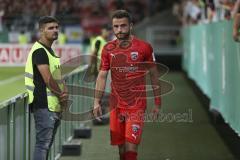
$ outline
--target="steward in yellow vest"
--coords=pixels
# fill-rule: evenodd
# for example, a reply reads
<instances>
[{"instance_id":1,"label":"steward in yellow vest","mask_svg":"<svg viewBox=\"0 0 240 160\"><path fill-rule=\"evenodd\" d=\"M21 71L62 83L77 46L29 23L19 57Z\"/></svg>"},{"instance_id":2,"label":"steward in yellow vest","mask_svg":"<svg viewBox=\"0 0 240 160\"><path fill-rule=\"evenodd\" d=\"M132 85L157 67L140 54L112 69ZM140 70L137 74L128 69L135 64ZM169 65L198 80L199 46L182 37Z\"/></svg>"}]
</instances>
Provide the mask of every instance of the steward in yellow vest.
<instances>
[{"instance_id":1,"label":"steward in yellow vest","mask_svg":"<svg viewBox=\"0 0 240 160\"><path fill-rule=\"evenodd\" d=\"M18 35L18 43L21 44L27 44L28 42L28 38L24 31L20 31L22 32Z\"/></svg>"},{"instance_id":2,"label":"steward in yellow vest","mask_svg":"<svg viewBox=\"0 0 240 160\"><path fill-rule=\"evenodd\" d=\"M26 63L25 72L25 85L28 92L29 98L29 102L32 106L30 107L37 107L44 108L47 106L50 111L56 112L60 112L61 110L60 103L58 97L51 90L49 86L45 83L43 78L37 66L40 65L48 65L50 73L55 81L57 82L60 89L63 90L63 85L61 82L60 60L60 58L56 56L52 49L46 46L40 42L35 42L31 49Z\"/></svg>"},{"instance_id":3,"label":"steward in yellow vest","mask_svg":"<svg viewBox=\"0 0 240 160\"><path fill-rule=\"evenodd\" d=\"M65 32L60 32L59 35L58 40L58 44L63 45L67 43L67 34L66 36Z\"/></svg>"},{"instance_id":4,"label":"steward in yellow vest","mask_svg":"<svg viewBox=\"0 0 240 160\"><path fill-rule=\"evenodd\" d=\"M25 84L29 97L28 102L31 109L34 115L36 135L36 142L33 156L33 160L43 160L48 159L48 153L54 139L57 129L60 124L62 106L63 108L66 104L68 97L67 93L63 84L61 81L60 58L56 56L54 52L51 48L52 44L58 37L59 28L59 24L58 20L53 17L48 16L44 16L39 19L39 25L40 39L34 43L29 53L26 64L25 69Z\"/></svg>"},{"instance_id":5,"label":"steward in yellow vest","mask_svg":"<svg viewBox=\"0 0 240 160\"><path fill-rule=\"evenodd\" d=\"M107 42L103 37L103 36L100 35L96 37L92 40L91 45L91 49L93 53L93 55L97 56L97 58L101 59L101 52L104 46Z\"/></svg>"},{"instance_id":6,"label":"steward in yellow vest","mask_svg":"<svg viewBox=\"0 0 240 160\"><path fill-rule=\"evenodd\" d=\"M92 77L93 74L93 77L96 77L98 73L100 67L101 57L102 50L105 44L107 44L107 40L108 41L111 34L111 27L107 25L103 25L101 31L101 35L100 35L96 37L91 39L91 58L90 67L88 71L87 76Z\"/></svg>"},{"instance_id":7,"label":"steward in yellow vest","mask_svg":"<svg viewBox=\"0 0 240 160\"><path fill-rule=\"evenodd\" d=\"M98 68L96 69L99 70L101 57L102 50L105 44L107 44L107 42L109 39L109 37L111 33L111 27L107 25L103 25L105 26L102 26L101 31L101 35L100 35L96 37L91 40L91 46L92 56L96 57L97 59L96 61L92 61L92 64L90 65L93 65Z\"/></svg>"}]
</instances>

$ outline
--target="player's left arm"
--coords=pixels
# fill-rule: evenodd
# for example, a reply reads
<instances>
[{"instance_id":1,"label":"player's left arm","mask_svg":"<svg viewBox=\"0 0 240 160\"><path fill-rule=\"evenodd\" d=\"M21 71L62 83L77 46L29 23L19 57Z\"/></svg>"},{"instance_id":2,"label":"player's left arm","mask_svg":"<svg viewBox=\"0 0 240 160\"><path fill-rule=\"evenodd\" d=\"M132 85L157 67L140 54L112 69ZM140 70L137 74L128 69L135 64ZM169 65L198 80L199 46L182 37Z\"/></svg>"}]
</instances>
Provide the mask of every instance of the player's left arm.
<instances>
[{"instance_id":1,"label":"player's left arm","mask_svg":"<svg viewBox=\"0 0 240 160\"><path fill-rule=\"evenodd\" d=\"M159 111L161 107L161 88L160 81L159 79L160 75L157 68L157 64L156 64L153 50L151 46L152 45L147 45L146 49L146 53L147 59L146 57L146 62L150 64L148 70L150 74L151 85L153 90L154 98L154 107L152 111L154 115L154 119L156 119L158 115Z\"/></svg>"},{"instance_id":2,"label":"player's left arm","mask_svg":"<svg viewBox=\"0 0 240 160\"><path fill-rule=\"evenodd\" d=\"M153 90L154 98L154 103L157 108L160 108L161 106L161 87L159 79L160 75L159 77L159 72L158 72L156 64L154 65L156 66L154 66L149 69L150 75L151 85Z\"/></svg>"}]
</instances>

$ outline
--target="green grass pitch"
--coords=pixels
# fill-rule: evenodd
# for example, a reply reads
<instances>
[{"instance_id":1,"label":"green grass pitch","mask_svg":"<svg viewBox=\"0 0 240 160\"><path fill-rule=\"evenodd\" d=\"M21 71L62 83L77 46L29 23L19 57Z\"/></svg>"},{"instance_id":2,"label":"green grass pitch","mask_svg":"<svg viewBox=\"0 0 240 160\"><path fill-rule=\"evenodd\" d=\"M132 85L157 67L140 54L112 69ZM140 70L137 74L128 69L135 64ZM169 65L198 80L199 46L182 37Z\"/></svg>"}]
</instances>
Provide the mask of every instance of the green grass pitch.
<instances>
[{"instance_id":1,"label":"green grass pitch","mask_svg":"<svg viewBox=\"0 0 240 160\"><path fill-rule=\"evenodd\" d=\"M23 93L25 92L24 79L24 67L0 67L0 103L2 103L2 102L12 98L13 97L21 93Z\"/></svg>"}]
</instances>

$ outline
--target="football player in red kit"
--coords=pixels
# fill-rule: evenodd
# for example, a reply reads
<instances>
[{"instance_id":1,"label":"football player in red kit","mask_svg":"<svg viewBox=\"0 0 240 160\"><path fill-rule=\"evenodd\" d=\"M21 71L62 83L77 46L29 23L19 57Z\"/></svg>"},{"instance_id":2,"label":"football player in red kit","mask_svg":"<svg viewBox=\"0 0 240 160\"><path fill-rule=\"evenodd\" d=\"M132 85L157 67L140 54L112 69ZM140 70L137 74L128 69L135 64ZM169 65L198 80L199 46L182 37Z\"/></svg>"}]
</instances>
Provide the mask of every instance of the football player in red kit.
<instances>
[{"instance_id":1,"label":"football player in red kit","mask_svg":"<svg viewBox=\"0 0 240 160\"><path fill-rule=\"evenodd\" d=\"M140 142L143 126L145 109L147 105L146 100L146 77L147 73L150 73L151 84L159 89L153 89L155 97L155 104L153 108L153 116L155 117L158 115L161 104L160 93L160 88L158 84L158 75L154 60L153 50L150 44L139 39L132 35L131 32L133 26L130 14L124 10L116 10L112 16L112 26L116 39L107 43L104 47L102 51L100 71L97 78L93 113L96 119L102 120L98 117L102 115L101 108L101 98L105 88L108 71L111 70L111 85L110 106L111 110L110 117L110 123L111 145L118 145L119 149L120 160L137 160L137 148Z\"/></svg>"}]
</instances>

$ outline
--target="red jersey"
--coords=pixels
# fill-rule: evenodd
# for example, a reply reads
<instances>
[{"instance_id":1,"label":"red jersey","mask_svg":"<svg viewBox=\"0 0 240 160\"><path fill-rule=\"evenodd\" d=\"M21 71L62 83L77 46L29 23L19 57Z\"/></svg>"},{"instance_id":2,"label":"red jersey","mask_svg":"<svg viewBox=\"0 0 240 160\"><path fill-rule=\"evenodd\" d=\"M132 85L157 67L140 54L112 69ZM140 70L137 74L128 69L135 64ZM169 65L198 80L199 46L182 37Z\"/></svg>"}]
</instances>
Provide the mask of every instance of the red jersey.
<instances>
[{"instance_id":1,"label":"red jersey","mask_svg":"<svg viewBox=\"0 0 240 160\"><path fill-rule=\"evenodd\" d=\"M146 107L146 76L147 70L140 67L144 62L149 62L154 63L153 50L150 44L134 37L129 43L129 47L120 47L119 40L115 40L107 43L104 47L102 51L101 63L100 70L106 71L109 70L111 71L111 80L112 78L111 87L111 92L110 107L129 107L142 109Z\"/></svg>"}]
</instances>

